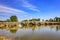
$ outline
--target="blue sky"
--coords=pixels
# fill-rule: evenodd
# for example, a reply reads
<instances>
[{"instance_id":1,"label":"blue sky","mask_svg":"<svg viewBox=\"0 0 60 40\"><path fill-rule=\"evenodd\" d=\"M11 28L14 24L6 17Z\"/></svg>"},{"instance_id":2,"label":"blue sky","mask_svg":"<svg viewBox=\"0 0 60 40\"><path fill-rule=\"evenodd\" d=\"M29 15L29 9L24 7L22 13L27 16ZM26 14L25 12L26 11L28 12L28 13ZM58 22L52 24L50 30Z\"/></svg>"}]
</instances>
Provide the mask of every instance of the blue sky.
<instances>
[{"instance_id":1,"label":"blue sky","mask_svg":"<svg viewBox=\"0 0 60 40\"><path fill-rule=\"evenodd\" d=\"M27 19L35 18L46 19L53 18L57 16L58 17L60 17L60 0L0 0L0 20L4 20L8 19L11 15L16 15L17 16L19 21Z\"/></svg>"}]
</instances>

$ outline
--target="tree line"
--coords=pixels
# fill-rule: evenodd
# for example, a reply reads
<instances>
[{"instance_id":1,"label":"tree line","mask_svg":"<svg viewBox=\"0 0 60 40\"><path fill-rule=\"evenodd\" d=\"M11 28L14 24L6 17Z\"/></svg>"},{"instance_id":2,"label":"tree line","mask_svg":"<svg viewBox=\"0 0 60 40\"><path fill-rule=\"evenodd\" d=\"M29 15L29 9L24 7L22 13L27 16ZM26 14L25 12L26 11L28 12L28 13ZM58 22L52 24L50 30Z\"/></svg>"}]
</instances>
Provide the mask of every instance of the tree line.
<instances>
[{"instance_id":1,"label":"tree line","mask_svg":"<svg viewBox=\"0 0 60 40\"><path fill-rule=\"evenodd\" d=\"M0 22L17 22L18 20L17 16L13 15L15 16L11 16L9 19L2 21L1 19Z\"/></svg>"},{"instance_id":2,"label":"tree line","mask_svg":"<svg viewBox=\"0 0 60 40\"><path fill-rule=\"evenodd\" d=\"M49 22L60 22L60 17L56 17L54 18L52 20L52 18L44 20L44 19L41 21ZM23 22L30 21L40 21L42 20L38 18L37 19L35 18L32 19L27 20L23 20Z\"/></svg>"},{"instance_id":3,"label":"tree line","mask_svg":"<svg viewBox=\"0 0 60 40\"><path fill-rule=\"evenodd\" d=\"M18 22L18 20L17 16L14 15L12 16L8 19L3 21L1 19L0 22ZM60 17L56 17L54 18L52 20L52 18L45 20L44 19L41 21L53 22L60 22ZM23 21L23 22L32 21L40 21L40 18L32 18L34 19L24 20Z\"/></svg>"},{"instance_id":4,"label":"tree line","mask_svg":"<svg viewBox=\"0 0 60 40\"><path fill-rule=\"evenodd\" d=\"M60 22L60 17L56 17L52 19L51 17L49 20L45 20L45 21L52 22Z\"/></svg>"}]
</instances>

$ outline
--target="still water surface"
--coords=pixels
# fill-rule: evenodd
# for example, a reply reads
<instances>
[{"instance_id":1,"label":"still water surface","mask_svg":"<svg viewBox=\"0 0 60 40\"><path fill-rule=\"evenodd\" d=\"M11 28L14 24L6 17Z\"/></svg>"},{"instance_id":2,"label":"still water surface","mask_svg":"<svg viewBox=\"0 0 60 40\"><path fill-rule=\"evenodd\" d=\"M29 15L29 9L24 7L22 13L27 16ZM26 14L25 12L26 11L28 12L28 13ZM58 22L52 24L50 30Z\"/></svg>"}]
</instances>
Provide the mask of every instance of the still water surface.
<instances>
[{"instance_id":1,"label":"still water surface","mask_svg":"<svg viewBox=\"0 0 60 40\"><path fill-rule=\"evenodd\" d=\"M33 27L35 26L31 27L28 27L20 28L14 31L14 32L11 30L4 29L0 29L0 35L3 35L11 37L15 39L16 40L60 40L60 25L56 25L54 26L39 26Z\"/></svg>"}]
</instances>

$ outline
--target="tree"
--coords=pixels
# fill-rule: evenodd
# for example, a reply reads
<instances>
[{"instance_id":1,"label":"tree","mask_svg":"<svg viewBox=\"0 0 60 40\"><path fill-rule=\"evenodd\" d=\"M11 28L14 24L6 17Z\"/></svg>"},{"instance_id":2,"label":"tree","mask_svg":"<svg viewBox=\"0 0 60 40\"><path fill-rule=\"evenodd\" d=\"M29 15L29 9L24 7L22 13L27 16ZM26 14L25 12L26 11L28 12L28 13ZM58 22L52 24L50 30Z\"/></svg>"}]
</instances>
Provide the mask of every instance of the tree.
<instances>
[{"instance_id":1,"label":"tree","mask_svg":"<svg viewBox=\"0 0 60 40\"><path fill-rule=\"evenodd\" d=\"M60 22L60 18L58 17L56 17L55 16L54 21L59 22Z\"/></svg>"},{"instance_id":2,"label":"tree","mask_svg":"<svg viewBox=\"0 0 60 40\"><path fill-rule=\"evenodd\" d=\"M39 17L38 19L32 19L28 21L40 21Z\"/></svg>"},{"instance_id":3,"label":"tree","mask_svg":"<svg viewBox=\"0 0 60 40\"><path fill-rule=\"evenodd\" d=\"M7 19L6 22L10 22L10 19Z\"/></svg>"},{"instance_id":4,"label":"tree","mask_svg":"<svg viewBox=\"0 0 60 40\"><path fill-rule=\"evenodd\" d=\"M47 22L50 21L46 19L45 21Z\"/></svg>"},{"instance_id":5,"label":"tree","mask_svg":"<svg viewBox=\"0 0 60 40\"><path fill-rule=\"evenodd\" d=\"M16 16L11 16L10 18L11 22L17 22L18 20Z\"/></svg>"},{"instance_id":6,"label":"tree","mask_svg":"<svg viewBox=\"0 0 60 40\"><path fill-rule=\"evenodd\" d=\"M23 20L23 22L28 22L28 20Z\"/></svg>"},{"instance_id":7,"label":"tree","mask_svg":"<svg viewBox=\"0 0 60 40\"><path fill-rule=\"evenodd\" d=\"M37 20L36 18L36 21L40 21L39 17Z\"/></svg>"},{"instance_id":8,"label":"tree","mask_svg":"<svg viewBox=\"0 0 60 40\"><path fill-rule=\"evenodd\" d=\"M50 17L49 22L53 22L53 19L51 18Z\"/></svg>"},{"instance_id":9,"label":"tree","mask_svg":"<svg viewBox=\"0 0 60 40\"><path fill-rule=\"evenodd\" d=\"M55 17L54 20L56 23L58 21L58 17Z\"/></svg>"}]
</instances>

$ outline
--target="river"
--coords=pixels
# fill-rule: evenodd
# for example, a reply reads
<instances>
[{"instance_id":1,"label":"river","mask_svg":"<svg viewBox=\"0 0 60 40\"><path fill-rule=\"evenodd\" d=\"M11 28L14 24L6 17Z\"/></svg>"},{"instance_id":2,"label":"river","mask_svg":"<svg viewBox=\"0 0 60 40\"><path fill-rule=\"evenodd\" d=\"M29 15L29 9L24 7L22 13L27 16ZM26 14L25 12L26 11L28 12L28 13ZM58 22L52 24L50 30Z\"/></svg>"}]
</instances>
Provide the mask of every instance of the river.
<instances>
[{"instance_id":1,"label":"river","mask_svg":"<svg viewBox=\"0 0 60 40\"><path fill-rule=\"evenodd\" d=\"M60 25L52 25L50 26L39 26L27 27L17 28L19 29L13 30L1 29L0 30L0 35L2 35L10 37L14 39L15 40L60 40Z\"/></svg>"}]
</instances>

